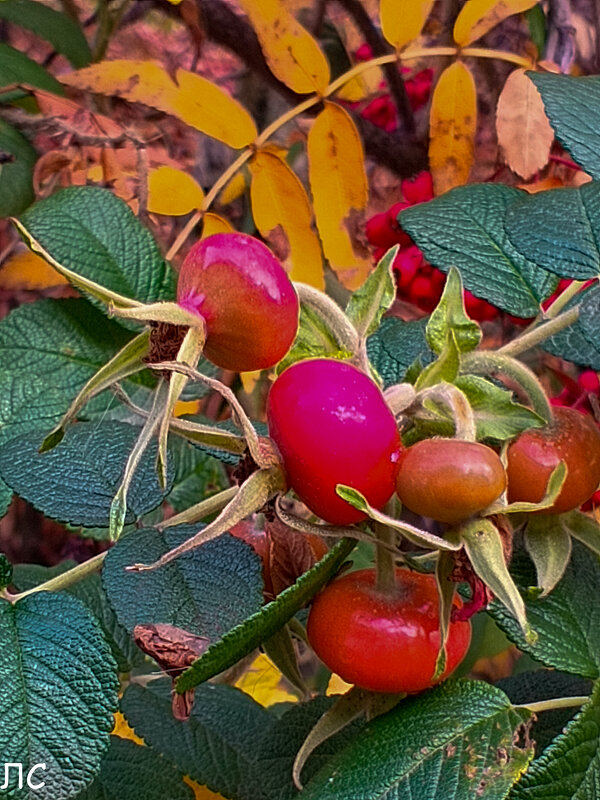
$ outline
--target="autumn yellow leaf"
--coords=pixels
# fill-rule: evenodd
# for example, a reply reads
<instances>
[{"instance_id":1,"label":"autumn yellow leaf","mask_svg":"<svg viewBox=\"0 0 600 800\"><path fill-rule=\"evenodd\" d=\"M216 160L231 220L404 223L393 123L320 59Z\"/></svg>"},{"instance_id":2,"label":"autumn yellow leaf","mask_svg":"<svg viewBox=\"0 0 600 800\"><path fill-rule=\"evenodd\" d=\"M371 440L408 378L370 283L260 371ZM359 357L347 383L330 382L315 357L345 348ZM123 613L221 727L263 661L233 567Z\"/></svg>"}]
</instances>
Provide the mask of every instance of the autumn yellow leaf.
<instances>
[{"instance_id":1,"label":"autumn yellow leaf","mask_svg":"<svg viewBox=\"0 0 600 800\"><path fill-rule=\"evenodd\" d=\"M273 74L290 88L299 93L322 92L329 83L330 75L327 60L316 40L295 18L280 0L240 0L240 4L248 16L258 37L265 57Z\"/></svg>"},{"instance_id":2,"label":"autumn yellow leaf","mask_svg":"<svg viewBox=\"0 0 600 800\"><path fill-rule=\"evenodd\" d=\"M429 158L436 196L467 181L474 157L474 147L477 122L477 103L475 82L469 69L460 61L448 66L441 75L435 88L431 104Z\"/></svg>"},{"instance_id":3,"label":"autumn yellow leaf","mask_svg":"<svg viewBox=\"0 0 600 800\"><path fill-rule=\"evenodd\" d=\"M399 50L419 36L434 4L434 0L381 0L380 7L380 15L382 31L387 41Z\"/></svg>"},{"instance_id":4,"label":"autumn yellow leaf","mask_svg":"<svg viewBox=\"0 0 600 800\"><path fill-rule=\"evenodd\" d=\"M240 378L242 385L243 390L246 394L250 395L254 390L262 373L262 370L256 370L254 371L249 371L240 373Z\"/></svg>"},{"instance_id":5,"label":"autumn yellow leaf","mask_svg":"<svg viewBox=\"0 0 600 800\"><path fill-rule=\"evenodd\" d=\"M150 171L148 177L148 212L174 216L184 215L200 206L204 197L203 190L195 180L186 172L169 166L161 166Z\"/></svg>"},{"instance_id":6,"label":"autumn yellow leaf","mask_svg":"<svg viewBox=\"0 0 600 800\"><path fill-rule=\"evenodd\" d=\"M174 80L157 61L120 60L102 61L89 67L61 76L61 82L76 88L101 94L120 97L131 102L142 103L177 117L185 123L234 148L242 148L250 144L257 135L255 123L243 106L212 82L187 70L178 69Z\"/></svg>"},{"instance_id":7,"label":"autumn yellow leaf","mask_svg":"<svg viewBox=\"0 0 600 800\"><path fill-rule=\"evenodd\" d=\"M307 149L309 164L309 178L316 221L325 256L343 284L352 291L362 285L372 267L371 261L364 237L364 219L368 196L368 184L365 169L363 149L359 134L351 118L342 107L327 101L323 110L314 121L308 136Z\"/></svg>"},{"instance_id":8,"label":"autumn yellow leaf","mask_svg":"<svg viewBox=\"0 0 600 800\"><path fill-rule=\"evenodd\" d=\"M16 254L6 261L0 270L0 289L9 290L40 290L68 284L68 280L49 265L44 259L30 251L24 251Z\"/></svg>"},{"instance_id":9,"label":"autumn yellow leaf","mask_svg":"<svg viewBox=\"0 0 600 800\"><path fill-rule=\"evenodd\" d=\"M214 793L205 786L200 785L185 775L183 781L188 784L193 789L195 800L226 800L221 794Z\"/></svg>"},{"instance_id":10,"label":"autumn yellow leaf","mask_svg":"<svg viewBox=\"0 0 600 800\"><path fill-rule=\"evenodd\" d=\"M265 654L259 654L235 685L239 689L250 695L256 702L266 707L281 702L297 702L297 696L281 686L282 676L277 668Z\"/></svg>"},{"instance_id":11,"label":"autumn yellow leaf","mask_svg":"<svg viewBox=\"0 0 600 800\"><path fill-rule=\"evenodd\" d=\"M243 171L238 171L233 177L225 186L218 196L219 203L223 205L227 205L233 202L241 196L246 191L247 185L247 181L246 176Z\"/></svg>"},{"instance_id":12,"label":"autumn yellow leaf","mask_svg":"<svg viewBox=\"0 0 600 800\"><path fill-rule=\"evenodd\" d=\"M478 39L504 19L512 15L526 11L536 5L539 0L466 0L456 19L453 34L455 42L461 47L465 47Z\"/></svg>"},{"instance_id":13,"label":"autumn yellow leaf","mask_svg":"<svg viewBox=\"0 0 600 800\"><path fill-rule=\"evenodd\" d=\"M528 78L524 69L516 69L509 76L498 99L496 122L498 141L509 167L526 181L547 164L554 139L554 133L546 115L542 99L533 82Z\"/></svg>"},{"instance_id":14,"label":"autumn yellow leaf","mask_svg":"<svg viewBox=\"0 0 600 800\"><path fill-rule=\"evenodd\" d=\"M205 238L211 234L231 232L234 230L230 223L224 218L212 212L207 212L203 218L203 229L201 238Z\"/></svg>"},{"instance_id":15,"label":"autumn yellow leaf","mask_svg":"<svg viewBox=\"0 0 600 800\"><path fill-rule=\"evenodd\" d=\"M271 152L259 150L249 164L252 176L251 189L251 206L257 228L286 267L292 280L304 282L320 289L324 289L323 260L319 240L312 226L312 215L309 199L300 180L284 160Z\"/></svg>"},{"instance_id":16,"label":"autumn yellow leaf","mask_svg":"<svg viewBox=\"0 0 600 800\"><path fill-rule=\"evenodd\" d=\"M200 409L200 400L191 400L187 401L183 400L179 400L174 407L173 414L176 418L188 414L198 414Z\"/></svg>"},{"instance_id":17,"label":"autumn yellow leaf","mask_svg":"<svg viewBox=\"0 0 600 800\"><path fill-rule=\"evenodd\" d=\"M350 690L354 686L351 684L346 682L337 674L333 673L331 676L327 687L326 694L328 696L344 694Z\"/></svg>"}]
</instances>

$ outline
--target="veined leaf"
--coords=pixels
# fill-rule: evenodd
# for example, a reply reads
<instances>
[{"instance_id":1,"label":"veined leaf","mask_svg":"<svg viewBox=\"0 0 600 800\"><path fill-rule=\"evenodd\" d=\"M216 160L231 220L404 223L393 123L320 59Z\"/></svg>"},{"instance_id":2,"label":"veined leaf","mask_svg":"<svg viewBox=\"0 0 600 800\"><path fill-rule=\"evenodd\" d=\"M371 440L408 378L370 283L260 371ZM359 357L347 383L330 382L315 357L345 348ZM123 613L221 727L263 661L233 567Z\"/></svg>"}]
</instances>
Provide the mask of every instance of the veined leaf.
<instances>
[{"instance_id":1,"label":"veined leaf","mask_svg":"<svg viewBox=\"0 0 600 800\"><path fill-rule=\"evenodd\" d=\"M365 170L363 149L359 134L351 118L342 107L327 101L325 107L313 123L308 137L307 148L309 163L309 177L316 220L325 255L333 269L346 287L353 290L362 285L371 268L371 262L368 251L356 235L363 230L365 210L368 198L368 185Z\"/></svg>"},{"instance_id":2,"label":"veined leaf","mask_svg":"<svg viewBox=\"0 0 600 800\"><path fill-rule=\"evenodd\" d=\"M522 178L528 180L548 163L551 147L554 140L554 132L548 120L540 94L523 69L516 69L508 77L498 99L496 118L496 127L499 144L503 151L508 166Z\"/></svg>"},{"instance_id":3,"label":"veined leaf","mask_svg":"<svg viewBox=\"0 0 600 800\"><path fill-rule=\"evenodd\" d=\"M346 314L357 330L361 337L368 337L378 329L383 315L393 303L395 296L395 286L392 267L394 259L397 253L397 247L394 247L383 256L375 269L367 279L361 288L352 294L346 309Z\"/></svg>"},{"instance_id":4,"label":"veined leaf","mask_svg":"<svg viewBox=\"0 0 600 800\"><path fill-rule=\"evenodd\" d=\"M0 43L0 89L11 84L26 84L59 94L65 94L61 84L48 72L44 68L20 51L6 44ZM0 102L7 102L18 96L23 96L26 92L15 88L14 92L0 93ZM0 18L2 10L2 4L0 4Z\"/></svg>"},{"instance_id":5,"label":"veined leaf","mask_svg":"<svg viewBox=\"0 0 600 800\"><path fill-rule=\"evenodd\" d=\"M257 35L270 68L274 75L293 90L299 93L322 92L329 82L329 69L327 61L317 42L312 36L293 16L281 0L240 0L240 4L248 16Z\"/></svg>"},{"instance_id":6,"label":"veined leaf","mask_svg":"<svg viewBox=\"0 0 600 800\"><path fill-rule=\"evenodd\" d=\"M434 0L380 0L380 16L382 31L385 37L397 50L401 50L404 46L418 37L433 7Z\"/></svg>"},{"instance_id":7,"label":"veined leaf","mask_svg":"<svg viewBox=\"0 0 600 800\"><path fill-rule=\"evenodd\" d=\"M459 46L464 47L478 39L504 19L514 14L526 11L536 5L539 0L467 0L456 19L453 33L454 39Z\"/></svg>"},{"instance_id":8,"label":"veined leaf","mask_svg":"<svg viewBox=\"0 0 600 800\"><path fill-rule=\"evenodd\" d=\"M4 164L0 165L0 218L20 213L34 200L33 181L32 176L37 154L29 142L21 133L0 119L0 150L9 154L14 160Z\"/></svg>"},{"instance_id":9,"label":"veined leaf","mask_svg":"<svg viewBox=\"0 0 600 800\"><path fill-rule=\"evenodd\" d=\"M60 77L63 83L85 91L120 97L131 102L142 103L177 117L185 123L234 148L241 148L250 144L257 135L256 127L251 117L241 104L227 94L219 87L201 76L183 69L178 69L174 80L157 61L120 60L102 61L89 67Z\"/></svg>"},{"instance_id":10,"label":"veined leaf","mask_svg":"<svg viewBox=\"0 0 600 800\"><path fill-rule=\"evenodd\" d=\"M300 180L283 159L272 153L264 150L256 153L249 166L252 174L251 193L252 212L257 226L262 235L269 243L277 256L287 267L292 280L306 283L324 290L323 260L319 240L312 226L312 215L309 199Z\"/></svg>"},{"instance_id":11,"label":"veined leaf","mask_svg":"<svg viewBox=\"0 0 600 800\"><path fill-rule=\"evenodd\" d=\"M430 112L430 134L429 157L436 195L455 187L466 183L474 158L475 135L477 126L477 106L476 87L472 74L466 65L457 61L445 69L438 81L434 90Z\"/></svg>"},{"instance_id":12,"label":"veined leaf","mask_svg":"<svg viewBox=\"0 0 600 800\"><path fill-rule=\"evenodd\" d=\"M195 209L200 207L205 193L192 176L182 170L167 166L161 166L150 171L148 177L148 202L147 207L149 212L153 213L176 216L184 215Z\"/></svg>"}]
</instances>

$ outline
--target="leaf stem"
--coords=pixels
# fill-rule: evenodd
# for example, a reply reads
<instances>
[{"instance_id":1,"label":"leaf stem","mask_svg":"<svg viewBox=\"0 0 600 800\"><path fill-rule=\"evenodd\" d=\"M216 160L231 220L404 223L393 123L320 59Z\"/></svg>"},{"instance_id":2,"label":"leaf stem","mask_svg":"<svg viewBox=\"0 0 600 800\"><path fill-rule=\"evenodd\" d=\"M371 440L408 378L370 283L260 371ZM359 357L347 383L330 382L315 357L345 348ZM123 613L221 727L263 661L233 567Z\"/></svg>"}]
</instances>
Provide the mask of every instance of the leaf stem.
<instances>
[{"instance_id":1,"label":"leaf stem","mask_svg":"<svg viewBox=\"0 0 600 800\"><path fill-rule=\"evenodd\" d=\"M580 306L578 305L560 314L556 317L526 332L513 340L496 351L498 354L514 356L519 354L540 344L545 340L575 323L579 319Z\"/></svg>"},{"instance_id":2,"label":"leaf stem","mask_svg":"<svg viewBox=\"0 0 600 800\"><path fill-rule=\"evenodd\" d=\"M76 583L97 571L102 565L108 551L105 551L61 574L48 580L29 590L16 594L5 593L5 598L14 604L25 597L38 592L45 591L60 591Z\"/></svg>"},{"instance_id":3,"label":"leaf stem","mask_svg":"<svg viewBox=\"0 0 600 800\"><path fill-rule=\"evenodd\" d=\"M539 701L527 704L521 704L513 706L512 708L528 710L535 714L546 711L566 708L577 707L589 702L590 696L571 696Z\"/></svg>"},{"instance_id":4,"label":"leaf stem","mask_svg":"<svg viewBox=\"0 0 600 800\"><path fill-rule=\"evenodd\" d=\"M461 56L466 57L470 57L496 59L512 63L527 69L532 69L534 65L531 59L506 51L476 47L466 47L461 50Z\"/></svg>"}]
</instances>

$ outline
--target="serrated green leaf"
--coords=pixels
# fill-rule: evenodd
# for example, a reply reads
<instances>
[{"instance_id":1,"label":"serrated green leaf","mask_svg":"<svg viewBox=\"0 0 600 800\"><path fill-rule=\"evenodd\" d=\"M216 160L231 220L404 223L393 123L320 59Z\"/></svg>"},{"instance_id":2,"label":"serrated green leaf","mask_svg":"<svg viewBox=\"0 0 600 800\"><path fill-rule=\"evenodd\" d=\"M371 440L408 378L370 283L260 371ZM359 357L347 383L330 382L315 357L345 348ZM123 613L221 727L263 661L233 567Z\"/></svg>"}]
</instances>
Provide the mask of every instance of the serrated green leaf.
<instances>
[{"instance_id":1,"label":"serrated green leaf","mask_svg":"<svg viewBox=\"0 0 600 800\"><path fill-rule=\"evenodd\" d=\"M9 154L15 160L0 165L0 217L5 217L22 212L34 199L32 176L34 166L37 159L37 154L27 139L14 128L0 119L0 150Z\"/></svg>"},{"instance_id":2,"label":"serrated green leaf","mask_svg":"<svg viewBox=\"0 0 600 800\"><path fill-rule=\"evenodd\" d=\"M511 392L501 388L487 379L473 375L464 375L457 378L454 383L467 397L474 413L478 440L485 439L492 439L498 441L504 441L512 438L525 430L543 426L546 422L529 408L515 401Z\"/></svg>"},{"instance_id":3,"label":"serrated green leaf","mask_svg":"<svg viewBox=\"0 0 600 800\"><path fill-rule=\"evenodd\" d=\"M215 641L260 609L262 602L261 560L247 544L226 534L186 554L157 570L146 572L127 572L126 567L141 560L153 561L195 534L201 526L177 526L160 532L155 529L142 529L123 536L107 555L103 569L102 578L105 589L121 624L131 633L137 624L150 623L167 623Z\"/></svg>"},{"instance_id":4,"label":"serrated green leaf","mask_svg":"<svg viewBox=\"0 0 600 800\"><path fill-rule=\"evenodd\" d=\"M402 702L387 714L372 721L366 727L364 733L331 759L303 791L306 800L338 800L345 797L354 800L377 800L385 798L443 798L447 800L471 800L480 795L488 800L501 800L525 769L532 756L532 749L519 744L519 735L530 716L528 712L512 709L508 700L502 692L481 682L458 682L450 681L433 690Z\"/></svg>"},{"instance_id":5,"label":"serrated green leaf","mask_svg":"<svg viewBox=\"0 0 600 800\"><path fill-rule=\"evenodd\" d=\"M578 677L547 669L538 669L517 674L501 680L494 685L505 692L513 704L526 704L558 698L582 696L591 694L593 686L592 682ZM559 708L537 713L532 726L531 737L534 741L536 756L540 754L563 729L568 722L578 711L577 706L567 708Z\"/></svg>"},{"instance_id":6,"label":"serrated green leaf","mask_svg":"<svg viewBox=\"0 0 600 800\"><path fill-rule=\"evenodd\" d=\"M278 374L296 362L309 358L324 357L345 359L351 354L341 350L337 338L325 321L316 311L302 302L300 308L298 332L292 346L284 358L279 363L276 370Z\"/></svg>"},{"instance_id":7,"label":"serrated green leaf","mask_svg":"<svg viewBox=\"0 0 600 800\"><path fill-rule=\"evenodd\" d=\"M13 494L12 490L4 481L0 480L0 518L4 517L8 510L12 500Z\"/></svg>"},{"instance_id":8,"label":"serrated green leaf","mask_svg":"<svg viewBox=\"0 0 600 800\"><path fill-rule=\"evenodd\" d=\"M390 317L382 320L380 327L367 341L367 354L373 366L382 379L385 388L403 381L410 366L418 359L425 363L431 362L432 354L425 337L426 319L410 322L406 322L395 317Z\"/></svg>"},{"instance_id":9,"label":"serrated green leaf","mask_svg":"<svg viewBox=\"0 0 600 800\"><path fill-rule=\"evenodd\" d=\"M0 553L0 589L6 589L11 584L13 575L13 566L4 553Z\"/></svg>"},{"instance_id":10,"label":"serrated green leaf","mask_svg":"<svg viewBox=\"0 0 600 800\"><path fill-rule=\"evenodd\" d=\"M524 536L525 546L536 568L537 580L537 586L541 590L540 598L548 595L561 579L569 562L571 554L571 538L560 517L556 515L546 515L542 517L531 515L528 520Z\"/></svg>"},{"instance_id":11,"label":"serrated green leaf","mask_svg":"<svg viewBox=\"0 0 600 800\"><path fill-rule=\"evenodd\" d=\"M581 301L580 313L578 323L581 332L587 341L596 351L600 351L600 288L595 284Z\"/></svg>"},{"instance_id":12,"label":"serrated green leaf","mask_svg":"<svg viewBox=\"0 0 600 800\"><path fill-rule=\"evenodd\" d=\"M114 421L80 422L69 428L62 443L50 452L39 454L38 449L44 434L38 430L10 440L0 450L0 474L7 484L18 494L47 516L74 525L105 527L109 525L109 512L114 495L119 486L127 458L137 439L139 429L127 424ZM129 489L126 522L131 523L160 504L172 484L173 472L169 477L169 483L164 491L159 486L155 471L156 443L152 444L143 456Z\"/></svg>"},{"instance_id":13,"label":"serrated green leaf","mask_svg":"<svg viewBox=\"0 0 600 800\"><path fill-rule=\"evenodd\" d=\"M460 353L468 352L477 348L481 339L481 330L478 324L468 317L465 310L461 277L459 271L452 267L449 271L442 296L427 322L426 335L427 341L432 350L438 354L442 353L448 340L449 332L453 332L457 348Z\"/></svg>"},{"instance_id":14,"label":"serrated green leaf","mask_svg":"<svg viewBox=\"0 0 600 800\"><path fill-rule=\"evenodd\" d=\"M576 322L557 334L544 341L541 345L544 349L552 354L581 366L593 369L600 370L600 350L591 344L583 333L580 318ZM565 310L571 309L575 305L584 301L589 294L593 292L595 287L591 286L583 290L569 303L565 306Z\"/></svg>"},{"instance_id":15,"label":"serrated green leaf","mask_svg":"<svg viewBox=\"0 0 600 800\"><path fill-rule=\"evenodd\" d=\"M92 56L89 46L79 25L68 16L34 0L1 0L0 5L0 18L21 26L31 31L50 43L54 49L67 57L73 67L79 68L87 65L91 62Z\"/></svg>"},{"instance_id":16,"label":"serrated green leaf","mask_svg":"<svg viewBox=\"0 0 600 800\"><path fill-rule=\"evenodd\" d=\"M273 601L245 620L242 624L225 634L220 641L211 646L177 681L176 690L181 693L207 680L235 663L249 653L263 641L271 636L308 602L318 589L334 575L357 542L345 538L334 546L312 569L307 572Z\"/></svg>"},{"instance_id":17,"label":"serrated green leaf","mask_svg":"<svg viewBox=\"0 0 600 800\"><path fill-rule=\"evenodd\" d=\"M152 749L139 745L132 741L111 735L109 749L103 757L100 772L92 786L82 794L77 796L77 800L148 800L193 800L195 795L193 789L183 781L183 775L167 760L158 756Z\"/></svg>"},{"instance_id":18,"label":"serrated green leaf","mask_svg":"<svg viewBox=\"0 0 600 800\"><path fill-rule=\"evenodd\" d=\"M64 96L64 91L60 83L42 67L23 53L7 44L0 43L0 89L11 84L25 84ZM23 90L17 89L10 92L0 92L0 102L6 103L25 94Z\"/></svg>"},{"instance_id":19,"label":"serrated green leaf","mask_svg":"<svg viewBox=\"0 0 600 800\"><path fill-rule=\"evenodd\" d=\"M521 780L514 788L510 795L511 800L597 800L600 781L600 684L597 684L590 700L537 760L533 762Z\"/></svg>"},{"instance_id":20,"label":"serrated green leaf","mask_svg":"<svg viewBox=\"0 0 600 800\"><path fill-rule=\"evenodd\" d=\"M600 271L600 184L593 182L578 187L554 189L523 196L506 210L506 229L511 242L525 257L534 261L543 268L561 277L582 280L596 277Z\"/></svg>"},{"instance_id":21,"label":"serrated green leaf","mask_svg":"<svg viewBox=\"0 0 600 800\"><path fill-rule=\"evenodd\" d=\"M70 187L61 190L31 207L18 220L21 229L59 264L86 280L91 281L120 296L145 303L173 299L175 293L174 274L162 256L156 242L148 230L142 226L124 201L105 189L98 187Z\"/></svg>"},{"instance_id":22,"label":"serrated green leaf","mask_svg":"<svg viewBox=\"0 0 600 800\"><path fill-rule=\"evenodd\" d=\"M20 306L0 322L0 445L12 438L46 426L45 434L58 421L87 380L126 343L130 335L121 325L109 320L83 299L53 300L48 299ZM95 401L95 405L86 407L86 414L91 414L92 410L102 413L115 402L112 397L102 396Z\"/></svg>"},{"instance_id":23,"label":"serrated green leaf","mask_svg":"<svg viewBox=\"0 0 600 800\"><path fill-rule=\"evenodd\" d=\"M505 210L521 198L524 193L514 188L498 184L474 184L456 188L429 202L416 205L402 211L399 218L402 226L424 253L428 261L445 272L453 265L459 269L466 289L509 313L523 317L533 317L539 312L540 302L552 293L557 283L556 278L529 259L511 243L504 225Z\"/></svg>"},{"instance_id":24,"label":"serrated green leaf","mask_svg":"<svg viewBox=\"0 0 600 800\"><path fill-rule=\"evenodd\" d=\"M549 596L540 599L537 592L528 592L529 588L536 585L535 567L522 551L515 552L511 566L511 572L525 599L528 620L539 635L536 643L526 643L515 619L496 600L490 605L490 612L498 624L519 647L547 666L573 674L594 679L600 677L600 610L595 602L590 601L600 593L600 566L597 559L581 544L574 542L571 560L562 579Z\"/></svg>"},{"instance_id":25,"label":"serrated green leaf","mask_svg":"<svg viewBox=\"0 0 600 800\"><path fill-rule=\"evenodd\" d=\"M226 488L229 484L222 462L182 439L174 436L168 441L175 472L173 487L166 500L177 511L181 511L196 504Z\"/></svg>"},{"instance_id":26,"label":"serrated green leaf","mask_svg":"<svg viewBox=\"0 0 600 800\"><path fill-rule=\"evenodd\" d=\"M121 707L127 721L153 750L165 756L183 772L199 783L236 800L271 800L263 790L261 777L254 763L262 740L276 722L275 718L244 693L230 686L205 684L196 689L194 705L189 720L182 722L174 719L171 708L171 681L154 681L144 688L138 685L129 685L121 701Z\"/></svg>"},{"instance_id":27,"label":"serrated green leaf","mask_svg":"<svg viewBox=\"0 0 600 800\"><path fill-rule=\"evenodd\" d=\"M79 599L87 607L103 630L104 636L110 647L119 672L126 673L144 661L144 654L136 645L128 631L119 623L104 591L99 574L92 574L62 590ZM75 566L75 562L64 562L53 567L45 567L35 564L15 564L13 583L19 592L27 591L64 572Z\"/></svg>"},{"instance_id":28,"label":"serrated green leaf","mask_svg":"<svg viewBox=\"0 0 600 800\"><path fill-rule=\"evenodd\" d=\"M396 291L392 267L394 259L398 251L398 246L394 246L382 257L373 271L362 286L352 294L346 308L346 314L361 337L367 337L373 334L379 326L382 317L394 301Z\"/></svg>"},{"instance_id":29,"label":"serrated green leaf","mask_svg":"<svg viewBox=\"0 0 600 800\"><path fill-rule=\"evenodd\" d=\"M600 178L600 76L582 76L574 77L563 75L529 71L527 74L541 94L546 112L558 140L580 165L595 179Z\"/></svg>"},{"instance_id":30,"label":"serrated green leaf","mask_svg":"<svg viewBox=\"0 0 600 800\"><path fill-rule=\"evenodd\" d=\"M453 384L458 374L460 365L460 354L455 335L453 331L449 331L444 347L436 359L425 367L420 373L415 383L415 387L418 391L435 385L442 382Z\"/></svg>"},{"instance_id":31,"label":"serrated green leaf","mask_svg":"<svg viewBox=\"0 0 600 800\"><path fill-rule=\"evenodd\" d=\"M25 774L38 763L46 764L46 769L35 773L34 782L44 781L45 786L35 794L43 800L66 800L89 785L99 770L101 758L107 748L117 706L117 688L116 669L110 650L94 620L81 602L70 596L43 592L28 596L14 605L0 599L0 747L3 763L22 763ZM23 788L17 788L14 771L13 781L4 795L8 800L27 800L32 796L26 782Z\"/></svg>"}]
</instances>

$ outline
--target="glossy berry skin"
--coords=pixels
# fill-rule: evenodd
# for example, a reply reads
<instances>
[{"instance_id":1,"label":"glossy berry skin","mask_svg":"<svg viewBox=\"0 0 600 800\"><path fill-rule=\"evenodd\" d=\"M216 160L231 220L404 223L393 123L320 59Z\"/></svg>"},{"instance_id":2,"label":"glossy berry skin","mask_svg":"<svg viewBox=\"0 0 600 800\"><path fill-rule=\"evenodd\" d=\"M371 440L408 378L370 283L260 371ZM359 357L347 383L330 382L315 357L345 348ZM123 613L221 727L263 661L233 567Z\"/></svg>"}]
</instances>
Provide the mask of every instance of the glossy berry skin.
<instances>
[{"instance_id":1,"label":"glossy berry skin","mask_svg":"<svg viewBox=\"0 0 600 800\"><path fill-rule=\"evenodd\" d=\"M308 617L307 632L309 641L315 652L327 667L348 682L372 691L395 693L414 693L422 691L443 680L455 669L465 656L471 640L471 623L467 621L451 621L446 648L447 666L441 677L434 682L433 675L440 645L438 591L434 576L397 568L395 590L389 595L376 590L374 569L365 569L345 575L333 581L315 598ZM454 606L462 607L462 601L455 595Z\"/></svg>"},{"instance_id":2,"label":"glossy berry skin","mask_svg":"<svg viewBox=\"0 0 600 800\"><path fill-rule=\"evenodd\" d=\"M551 473L561 460L565 462L568 470L565 482L554 504L540 513L562 513L577 508L591 497L600 484L600 431L592 418L574 409L566 407L555 407L553 411L553 422L546 427L525 431L509 446L507 454L508 502L526 501L539 502L545 493L548 479Z\"/></svg>"},{"instance_id":3,"label":"glossy berry skin","mask_svg":"<svg viewBox=\"0 0 600 800\"><path fill-rule=\"evenodd\" d=\"M480 443L453 439L433 438L420 441L405 450L401 457L397 480L397 493L402 503L415 513L449 524L456 524L469 518L485 508L500 496L506 486L506 475L499 457L492 449Z\"/></svg>"},{"instance_id":4,"label":"glossy berry skin","mask_svg":"<svg viewBox=\"0 0 600 800\"><path fill-rule=\"evenodd\" d=\"M330 359L312 359L293 364L280 375L271 388L267 403L269 433L279 449L289 485L312 512L330 523L342 525L363 520L365 515L340 498L335 491L336 483L345 484L362 492L374 507L381 508L393 494L401 443L395 420L378 387L362 372L350 364Z\"/></svg>"},{"instance_id":5,"label":"glossy berry skin","mask_svg":"<svg viewBox=\"0 0 600 800\"><path fill-rule=\"evenodd\" d=\"M208 237L195 244L186 256L179 274L177 290L177 301L181 306L202 316L206 324L207 336L203 354L217 366L234 371L248 371L272 367L287 353L295 337L298 327L299 305L297 295L282 265L265 245L251 236L239 233L220 233Z\"/></svg>"}]
</instances>

